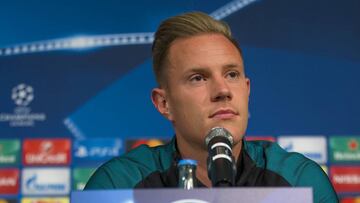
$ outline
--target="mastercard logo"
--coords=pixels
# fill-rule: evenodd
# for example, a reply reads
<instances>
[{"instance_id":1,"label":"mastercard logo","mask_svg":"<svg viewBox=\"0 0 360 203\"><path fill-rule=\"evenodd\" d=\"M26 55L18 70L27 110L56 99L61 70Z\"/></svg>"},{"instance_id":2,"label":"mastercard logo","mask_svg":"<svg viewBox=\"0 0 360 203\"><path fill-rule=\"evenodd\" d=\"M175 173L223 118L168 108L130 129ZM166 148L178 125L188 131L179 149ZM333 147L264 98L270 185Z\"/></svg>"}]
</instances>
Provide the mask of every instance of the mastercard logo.
<instances>
[{"instance_id":1,"label":"mastercard logo","mask_svg":"<svg viewBox=\"0 0 360 203\"><path fill-rule=\"evenodd\" d=\"M133 149L141 145L148 145L150 147L154 147L165 144L166 140L154 139L139 139L137 140L131 140L129 141L130 143L129 149Z\"/></svg>"}]
</instances>

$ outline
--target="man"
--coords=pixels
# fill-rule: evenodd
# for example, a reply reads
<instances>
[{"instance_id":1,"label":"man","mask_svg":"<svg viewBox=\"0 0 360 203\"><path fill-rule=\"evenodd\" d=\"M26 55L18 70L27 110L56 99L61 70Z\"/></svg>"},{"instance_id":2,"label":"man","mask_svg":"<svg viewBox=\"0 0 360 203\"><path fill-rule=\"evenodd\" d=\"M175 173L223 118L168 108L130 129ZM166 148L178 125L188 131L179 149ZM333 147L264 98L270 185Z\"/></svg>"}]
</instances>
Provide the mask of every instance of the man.
<instances>
[{"instance_id":1,"label":"man","mask_svg":"<svg viewBox=\"0 0 360 203\"><path fill-rule=\"evenodd\" d=\"M297 153L288 153L281 149L277 144L268 142L248 142L243 139L246 131L248 119L248 103L250 91L250 80L246 77L241 50L231 35L230 30L225 23L215 20L203 13L193 12L170 18L163 22L156 32L153 47L153 67L159 87L152 90L152 101L158 111L172 123L176 135L169 144L154 148L143 146L135 149L124 155L109 161L99 168L86 185L86 189L161 187L177 187L177 161L182 158L189 158L197 160L198 164L196 174L199 187L211 187L211 182L208 176L206 162L208 155L204 140L211 128L219 126L227 129L233 137L233 154L235 158L237 167L236 186L296 186L313 188L315 202L337 202L337 197L326 175L316 163Z\"/></svg>"}]
</instances>

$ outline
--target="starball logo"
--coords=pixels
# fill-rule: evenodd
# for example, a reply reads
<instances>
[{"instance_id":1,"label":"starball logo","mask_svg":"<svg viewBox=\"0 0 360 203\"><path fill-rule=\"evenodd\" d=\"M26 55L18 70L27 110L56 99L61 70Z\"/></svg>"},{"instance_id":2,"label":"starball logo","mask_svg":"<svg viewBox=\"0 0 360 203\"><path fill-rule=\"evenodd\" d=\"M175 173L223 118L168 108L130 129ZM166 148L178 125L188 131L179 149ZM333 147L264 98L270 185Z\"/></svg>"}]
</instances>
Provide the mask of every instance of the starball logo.
<instances>
[{"instance_id":1,"label":"starball logo","mask_svg":"<svg viewBox=\"0 0 360 203\"><path fill-rule=\"evenodd\" d=\"M71 144L69 139L29 139L24 141L23 150L24 165L66 165L70 163Z\"/></svg>"},{"instance_id":2,"label":"starball logo","mask_svg":"<svg viewBox=\"0 0 360 203\"><path fill-rule=\"evenodd\" d=\"M37 113L31 111L30 104L34 101L35 97L35 91L33 87L25 83L21 83L12 88L10 96L16 106L12 113L0 112L0 122L8 122L10 127L34 127L36 122L41 122L46 120L46 113Z\"/></svg>"},{"instance_id":3,"label":"starball logo","mask_svg":"<svg viewBox=\"0 0 360 203\"><path fill-rule=\"evenodd\" d=\"M26 106L30 104L33 101L34 97L34 91L32 86L28 85L22 83L18 85L12 89L12 95L11 97L14 101L16 105L21 106Z\"/></svg>"}]
</instances>

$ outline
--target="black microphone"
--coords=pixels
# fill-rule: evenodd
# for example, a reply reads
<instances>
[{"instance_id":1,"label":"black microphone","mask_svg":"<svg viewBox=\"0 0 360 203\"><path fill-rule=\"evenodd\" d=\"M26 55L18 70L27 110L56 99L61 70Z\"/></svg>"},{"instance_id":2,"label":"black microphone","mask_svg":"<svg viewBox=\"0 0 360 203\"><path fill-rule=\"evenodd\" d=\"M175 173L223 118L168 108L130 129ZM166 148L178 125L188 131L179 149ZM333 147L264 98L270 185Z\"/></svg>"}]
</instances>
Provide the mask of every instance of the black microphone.
<instances>
[{"instance_id":1,"label":"black microphone","mask_svg":"<svg viewBox=\"0 0 360 203\"><path fill-rule=\"evenodd\" d=\"M205 138L205 143L208 149L209 156L208 154L207 164L208 176L212 183L212 187L230 187L235 185L235 180L236 170L234 157L232 155L233 136L224 128L220 127L213 127Z\"/></svg>"}]
</instances>

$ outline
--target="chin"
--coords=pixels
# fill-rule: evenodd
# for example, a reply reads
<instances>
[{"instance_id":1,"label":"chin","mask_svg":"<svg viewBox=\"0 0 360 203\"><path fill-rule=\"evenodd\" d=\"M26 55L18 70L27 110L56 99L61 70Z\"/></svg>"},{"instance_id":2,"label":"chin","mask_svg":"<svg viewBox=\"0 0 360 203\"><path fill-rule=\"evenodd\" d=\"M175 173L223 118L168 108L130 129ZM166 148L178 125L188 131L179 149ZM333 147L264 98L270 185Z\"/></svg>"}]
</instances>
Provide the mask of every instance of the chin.
<instances>
[{"instance_id":1,"label":"chin","mask_svg":"<svg viewBox=\"0 0 360 203\"><path fill-rule=\"evenodd\" d=\"M244 136L245 132L245 130L241 130L237 128L233 127L223 127L226 129L230 132L234 140L234 144L240 142Z\"/></svg>"}]
</instances>

